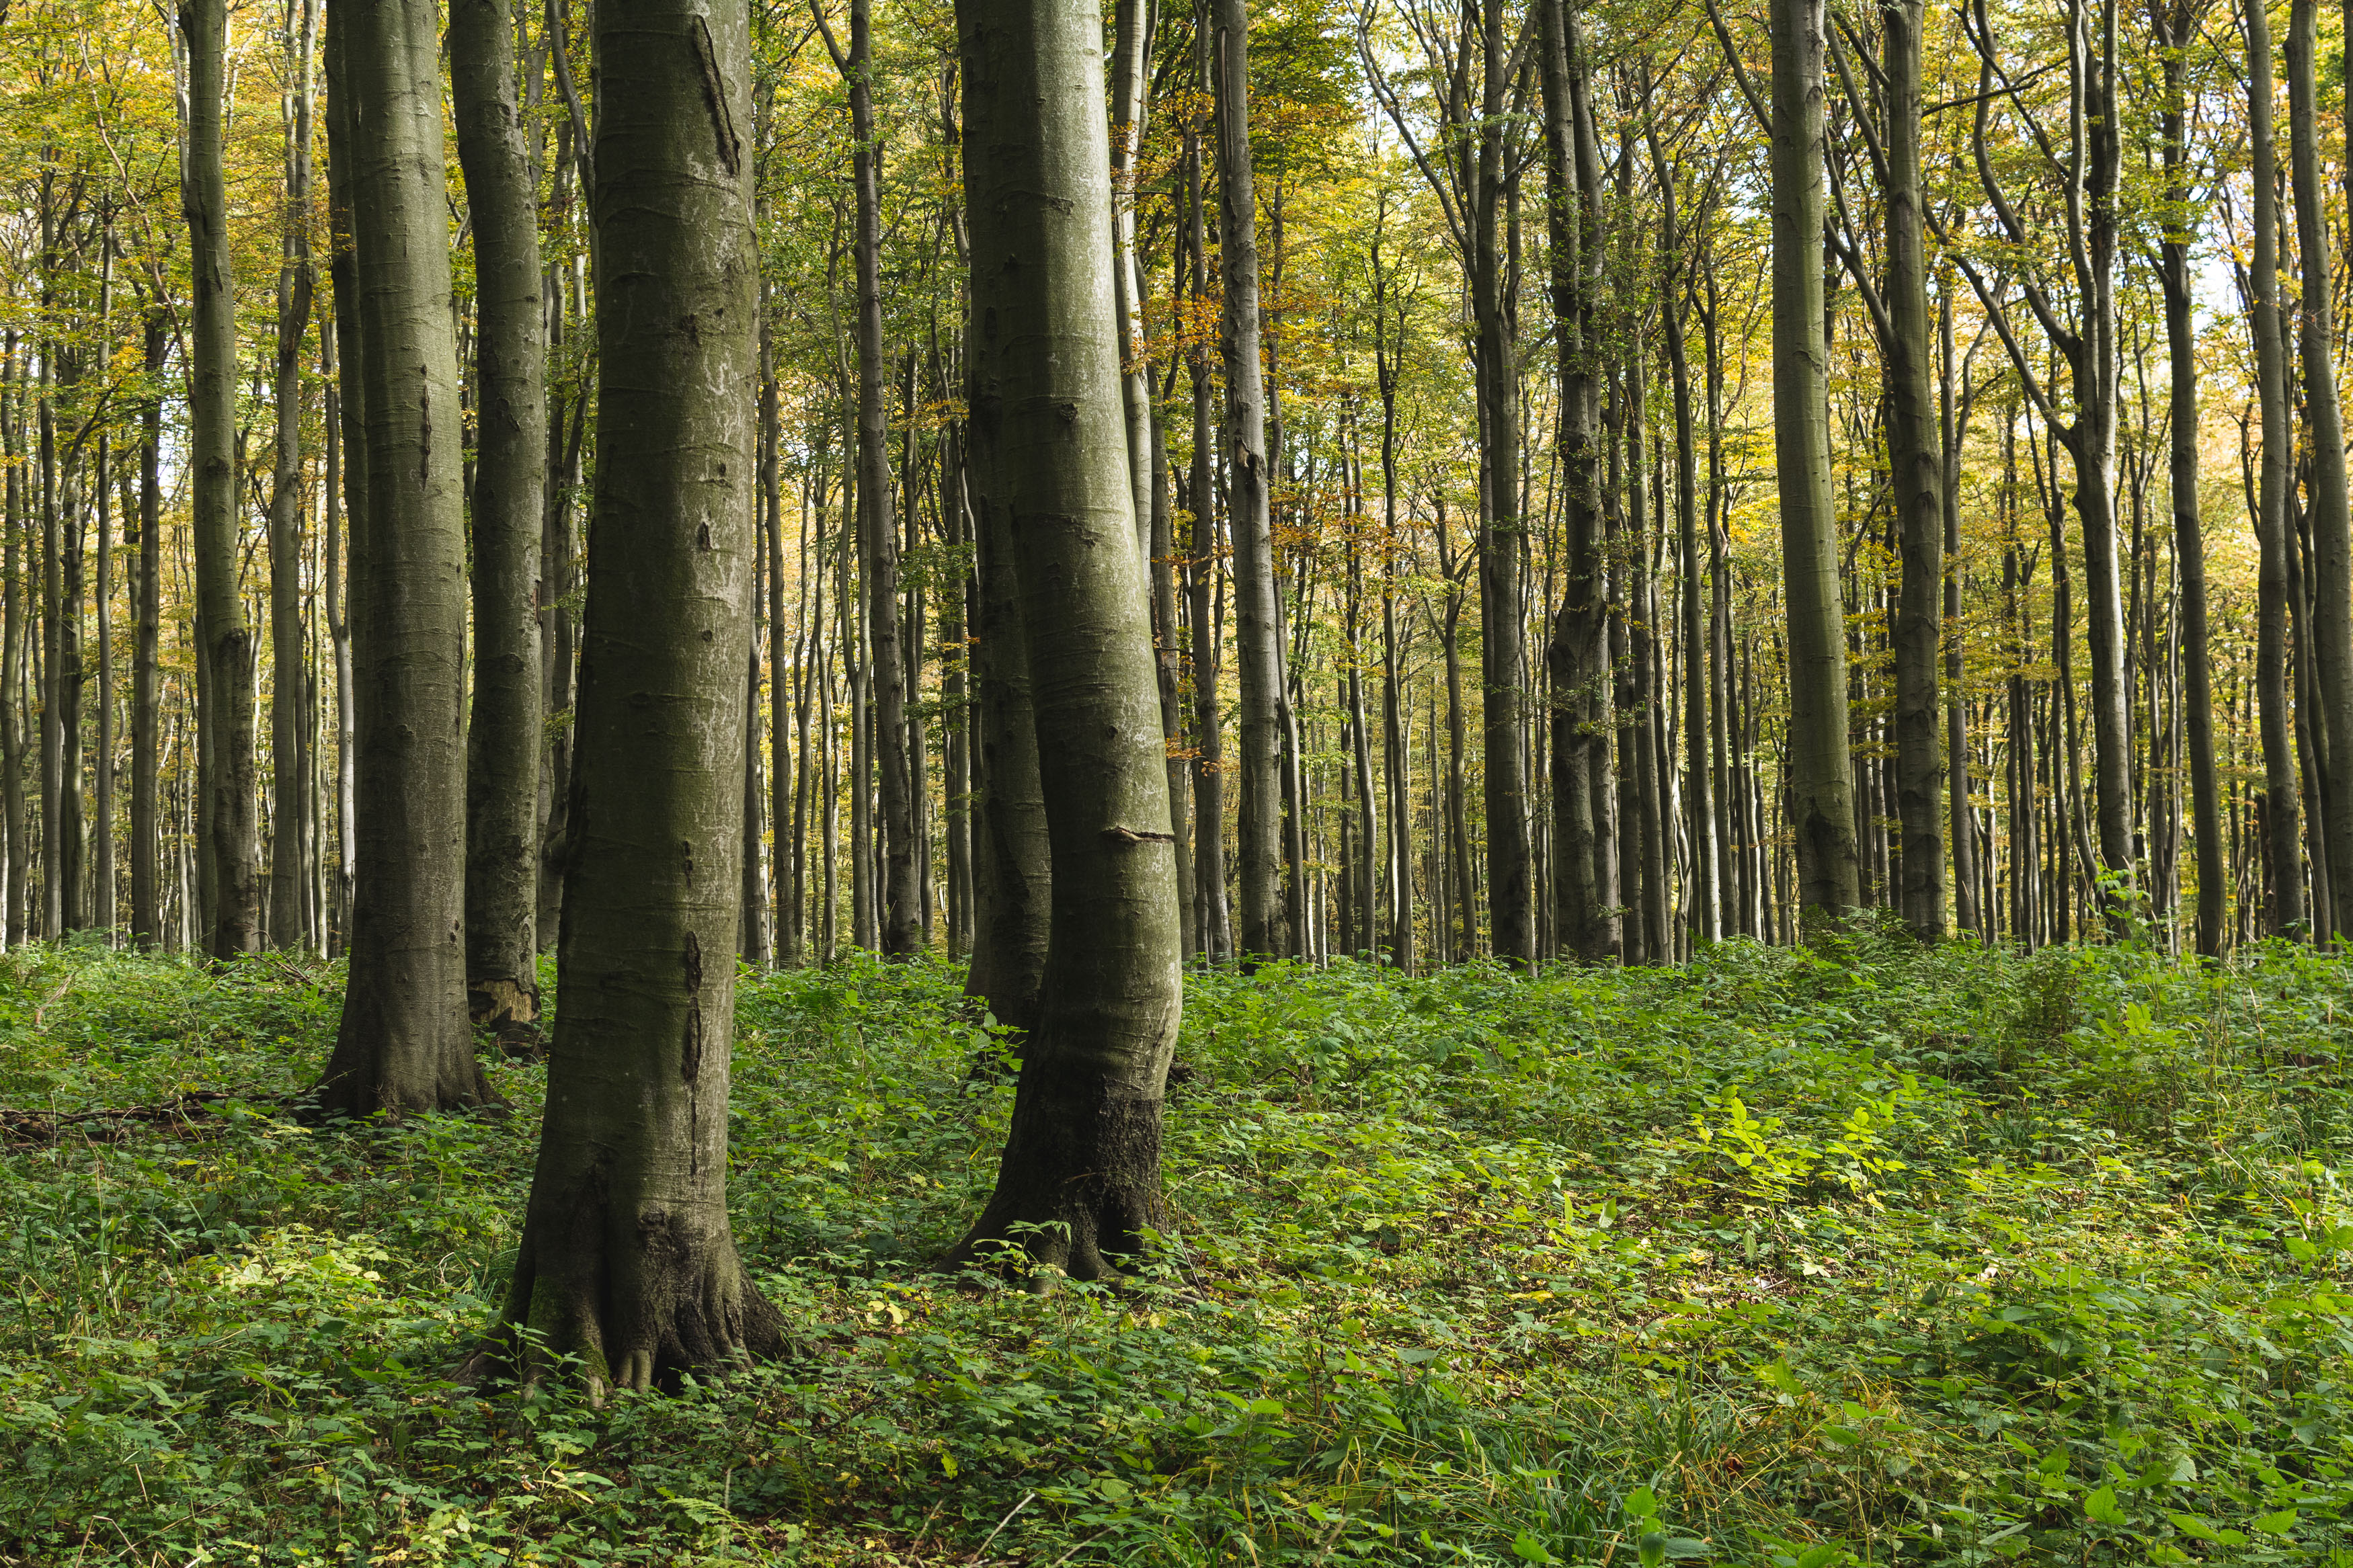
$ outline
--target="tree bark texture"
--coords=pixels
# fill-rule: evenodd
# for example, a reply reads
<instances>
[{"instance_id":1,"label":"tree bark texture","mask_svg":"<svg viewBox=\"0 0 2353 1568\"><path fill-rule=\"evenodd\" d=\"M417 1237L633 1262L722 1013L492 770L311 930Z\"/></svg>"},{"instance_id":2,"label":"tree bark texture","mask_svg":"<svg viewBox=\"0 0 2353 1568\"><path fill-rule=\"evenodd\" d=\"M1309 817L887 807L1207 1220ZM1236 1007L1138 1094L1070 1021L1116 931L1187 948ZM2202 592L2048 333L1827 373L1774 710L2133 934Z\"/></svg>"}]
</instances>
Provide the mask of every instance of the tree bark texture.
<instances>
[{"instance_id":1,"label":"tree bark texture","mask_svg":"<svg viewBox=\"0 0 2353 1568\"><path fill-rule=\"evenodd\" d=\"M358 840L349 975L336 1045L316 1094L322 1110L355 1116L452 1108L494 1099L475 1058L464 1002L463 882L465 555L458 365L452 314L436 6L431 0L369 0L331 9L327 51L332 97L348 100L349 181L368 483L367 528L354 537L351 592L358 707L355 815Z\"/></svg>"},{"instance_id":2,"label":"tree bark texture","mask_svg":"<svg viewBox=\"0 0 2353 1568\"><path fill-rule=\"evenodd\" d=\"M545 342L536 202L517 92L514 16L509 0L451 0L448 44L458 141L475 248L477 447L472 476L472 703L466 731L465 958L469 1011L476 1024L509 1035L528 1034L539 1013L536 973L542 672L537 603L546 455Z\"/></svg>"},{"instance_id":3,"label":"tree bark texture","mask_svg":"<svg viewBox=\"0 0 2353 1568\"><path fill-rule=\"evenodd\" d=\"M757 271L752 221L748 11L738 4L701 11L682 0L603 0L596 12L600 107L594 205L598 229L598 458L590 534L559 966L563 1001L554 1030L545 1123L505 1319L540 1331L547 1352L582 1356L592 1391L667 1384L678 1372L778 1347L778 1318L743 1269L727 1220L726 1163L746 718L743 682L751 636Z\"/></svg>"},{"instance_id":4,"label":"tree bark texture","mask_svg":"<svg viewBox=\"0 0 2353 1568\"><path fill-rule=\"evenodd\" d=\"M1050 945L1041 1012L1027 1048L996 1193L956 1251L970 1259L1000 1243L1027 1247L1032 1261L1092 1279L1145 1247L1147 1230L1166 1223L1158 1174L1162 1096L1182 1006L1178 903L1145 563L1134 545L1114 279L1100 20L1093 12L1040 0L960 0L957 10L965 91L965 179L970 210L974 301L971 428L977 509L1011 542L1027 639L1042 780L1052 865Z\"/></svg>"},{"instance_id":5,"label":"tree bark texture","mask_svg":"<svg viewBox=\"0 0 2353 1568\"><path fill-rule=\"evenodd\" d=\"M1848 752L1848 682L1836 513L1831 479L1821 233L1824 215L1823 97L1824 9L1820 0L1775 0L1772 9L1772 175L1774 425L1788 635L1790 822L1796 837L1799 906L1808 918L1841 918L1862 902L1853 791Z\"/></svg>"}]
</instances>

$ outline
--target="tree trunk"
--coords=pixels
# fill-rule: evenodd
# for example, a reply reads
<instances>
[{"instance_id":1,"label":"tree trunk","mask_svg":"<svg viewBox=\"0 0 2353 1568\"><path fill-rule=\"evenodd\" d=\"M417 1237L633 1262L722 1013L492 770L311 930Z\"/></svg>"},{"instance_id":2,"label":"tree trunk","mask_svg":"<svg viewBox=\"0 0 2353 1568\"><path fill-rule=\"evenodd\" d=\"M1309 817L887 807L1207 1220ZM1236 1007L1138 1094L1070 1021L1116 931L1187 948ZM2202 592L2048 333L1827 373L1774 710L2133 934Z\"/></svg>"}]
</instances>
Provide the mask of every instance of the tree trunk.
<instances>
[{"instance_id":1,"label":"tree trunk","mask_svg":"<svg viewBox=\"0 0 2353 1568\"><path fill-rule=\"evenodd\" d=\"M310 726L301 574L302 557L301 348L312 314L313 271L309 241L312 149L311 62L318 22L318 0L301 0L288 45L291 113L288 123L284 234L276 299L275 451L268 528L272 674L271 717L272 800L269 921L269 942L280 951L299 951L310 945L303 918L308 865L304 841L304 781L298 763Z\"/></svg>"},{"instance_id":2,"label":"tree trunk","mask_svg":"<svg viewBox=\"0 0 2353 1568\"><path fill-rule=\"evenodd\" d=\"M2273 877L2273 934L2308 936L2302 866L2301 795L2289 699L2288 552L2286 509L2292 479L2284 335L2279 317L2277 174L2274 120L2274 60L2266 12L2260 5L2247 8L2253 208L2251 293L2262 434L2256 528L2259 544L2257 680L2259 717L2265 775L2263 821Z\"/></svg>"},{"instance_id":3,"label":"tree trunk","mask_svg":"<svg viewBox=\"0 0 2353 1568\"><path fill-rule=\"evenodd\" d=\"M1896 788L1902 860L1899 909L1905 926L1922 942L1942 941L1946 930L1943 721L1939 692L1944 577L1943 468L1934 385L1934 320L1929 310L1921 169L1922 0L1899 0L1883 7L1888 188L1886 200L1889 437L1902 577L1894 625Z\"/></svg>"},{"instance_id":4,"label":"tree trunk","mask_svg":"<svg viewBox=\"0 0 2353 1568\"><path fill-rule=\"evenodd\" d=\"M1146 1230L1167 1223L1158 1177L1162 1093L1181 1013L1178 915L1146 574L1137 550L1124 424L1113 252L1103 214L1110 199L1098 16L1039 0L962 0L957 8L966 99L965 161L976 301L971 427L978 508L1013 545L1036 706L1045 807L1053 865L1050 979L1028 1047L995 1194L955 1253L975 1259L1008 1243L1076 1279L1096 1279L1146 1246Z\"/></svg>"},{"instance_id":5,"label":"tree trunk","mask_svg":"<svg viewBox=\"0 0 2353 1568\"><path fill-rule=\"evenodd\" d=\"M1790 799L1798 855L1800 911L1810 920L1840 918L1861 903L1854 802L1848 757L1847 675L1836 512L1831 489L1821 235L1824 216L1823 100L1824 9L1820 0L1773 0L1772 144L1774 422L1788 637Z\"/></svg>"},{"instance_id":6,"label":"tree trunk","mask_svg":"<svg viewBox=\"0 0 2353 1568\"><path fill-rule=\"evenodd\" d=\"M1602 523L1593 439L1596 406L1592 364L1597 283L1601 272L1597 151L1591 148L1583 53L1576 14L1561 0L1541 0L1541 82L1545 108L1550 278L1559 390L1566 530L1562 600L1553 617L1546 649L1551 721L1554 916L1561 947L1584 962L1600 963L1615 947L1599 876L1593 781L1609 754L1589 721L1599 683L1606 623Z\"/></svg>"},{"instance_id":7,"label":"tree trunk","mask_svg":"<svg viewBox=\"0 0 2353 1568\"><path fill-rule=\"evenodd\" d=\"M24 594L22 548L26 504L19 410L24 394L0 389L0 456L6 457L5 534L0 536L0 798L7 850L5 889L5 943L12 950L27 940L25 902L30 845L23 783L25 712L19 698L23 686ZM20 386L23 371L16 333L7 334L5 362L9 387ZM150 452L160 439L160 394L150 416ZM151 348L160 331L160 310L150 313Z\"/></svg>"},{"instance_id":8,"label":"tree trunk","mask_svg":"<svg viewBox=\"0 0 2353 1568\"><path fill-rule=\"evenodd\" d=\"M1239 946L1246 964L1277 955L1283 949L1284 910L1282 882L1282 649L1272 544L1265 420L1266 398L1260 345L1259 271L1249 111L1248 16L1246 0L1213 0L1212 17L1224 291L1220 339L1226 382L1227 496L1240 660L1239 769L1240 795L1236 855L1240 863Z\"/></svg>"},{"instance_id":9,"label":"tree trunk","mask_svg":"<svg viewBox=\"0 0 2353 1568\"><path fill-rule=\"evenodd\" d=\"M2332 931L2353 934L2353 779L2333 763L2353 755L2353 525L2349 525L2345 439L2334 363L2331 255L2320 175L2314 55L2316 0L2295 0L2287 47L2291 111L2291 174L2304 290L2297 320L2311 467L2307 485L2314 589L2312 624L2320 728L2327 734L2329 766L2323 797Z\"/></svg>"},{"instance_id":10,"label":"tree trunk","mask_svg":"<svg viewBox=\"0 0 2353 1568\"><path fill-rule=\"evenodd\" d=\"M540 1153L504 1320L543 1334L524 1352L534 1373L554 1354L581 1356L591 1393L670 1384L678 1373L778 1348L779 1319L741 1266L727 1217L726 1167L745 711L741 683L750 639L757 279L747 149L739 129L751 126L748 16L741 9L700 13L675 0L602 0L596 10L600 124L594 198L598 235L598 441L559 970L562 985Z\"/></svg>"},{"instance_id":11,"label":"tree trunk","mask_svg":"<svg viewBox=\"0 0 2353 1568\"><path fill-rule=\"evenodd\" d=\"M132 695L131 933L134 946L148 952L161 944L164 935L158 860L161 841L158 796L160 689L158 661L161 624L161 462L163 401L160 390L142 410L138 547L134 606L135 627ZM170 342L168 318L161 308L151 305L144 322L144 367L151 384L159 385ZM5 694L13 689L13 675L0 668L0 708L14 709ZM0 763L8 769L10 788L16 788L14 758ZM0 720L0 728L14 729L13 713ZM16 875L13 837L10 876ZM0 632L13 659L13 643Z\"/></svg>"},{"instance_id":12,"label":"tree trunk","mask_svg":"<svg viewBox=\"0 0 2353 1568\"><path fill-rule=\"evenodd\" d=\"M182 204L189 226L193 312L189 450L198 647L209 713L203 782L208 831L204 851L210 881L213 918L204 942L212 957L227 960L256 950L259 937L253 639L238 589L238 513L236 452L237 358L234 291L223 161L227 19L226 0L185 0L179 17L187 49L187 138Z\"/></svg>"},{"instance_id":13,"label":"tree trunk","mask_svg":"<svg viewBox=\"0 0 2353 1568\"><path fill-rule=\"evenodd\" d=\"M1191 393L1192 451L1187 490L1191 513L1187 552L1191 637L1190 664L1194 701L1194 869L1199 950L1211 963L1223 962L1234 954L1234 935L1228 893L1224 826L1223 722L1219 694L1222 657L1222 606L1217 555L1217 498L1213 480L1212 381L1209 347L1197 333L1187 353ZM1207 310L1209 298L1203 159L1198 116L1187 116L1185 133L1187 285L1196 310ZM1206 97L1211 74L1211 29L1207 24L1208 0L1197 0L1195 89Z\"/></svg>"},{"instance_id":14,"label":"tree trunk","mask_svg":"<svg viewBox=\"0 0 2353 1568\"><path fill-rule=\"evenodd\" d=\"M873 110L871 0L850 0L850 47L836 61L848 86L852 124L856 226L854 253L857 287L857 515L869 659L868 740L880 774L881 871L878 931L880 950L888 957L910 957L923 948L914 791L906 719L908 689L900 625L900 545L890 461L881 255L880 178L882 152ZM857 788L868 787L861 771Z\"/></svg>"},{"instance_id":15,"label":"tree trunk","mask_svg":"<svg viewBox=\"0 0 2353 1568\"><path fill-rule=\"evenodd\" d=\"M2189 251L2192 212L2187 126L2186 57L2197 22L2189 5L2154 6L2166 89L2160 119L2170 213L2161 245L2161 268L2169 367L2169 472L2176 563L2182 706L2186 709L2197 891L2196 943L2199 953L2211 959L2223 951L2226 882L2214 745L2205 563L2199 492L2199 399L2196 334Z\"/></svg>"},{"instance_id":16,"label":"tree trunk","mask_svg":"<svg viewBox=\"0 0 2353 1568\"><path fill-rule=\"evenodd\" d=\"M987 502L977 428L967 424L967 461L971 468L978 595L972 663L977 714L978 792L975 842L976 927L965 993L983 1001L1000 1025L1026 1034L1038 1025L1048 949L1053 869L1031 693L1030 664L1018 595L1014 544L1006 509ZM977 344L967 354L967 377L980 374ZM977 407L982 387L973 379L967 388L968 406Z\"/></svg>"},{"instance_id":17,"label":"tree trunk","mask_svg":"<svg viewBox=\"0 0 2353 1568\"><path fill-rule=\"evenodd\" d=\"M477 450L472 475L472 706L466 731L465 965L469 1011L475 1024L507 1037L530 1035L537 1018L538 793L542 731L538 609L546 437L545 343L535 190L517 97L513 16L509 0L452 0L448 49L457 138L475 248Z\"/></svg>"},{"instance_id":18,"label":"tree trunk","mask_svg":"<svg viewBox=\"0 0 2353 1568\"><path fill-rule=\"evenodd\" d=\"M341 21L330 7L327 51L331 101L348 101L346 130L367 477L366 529L354 537L351 590L358 710L355 811L358 837L349 979L335 1047L316 1093L322 1110L353 1116L460 1107L495 1099L476 1060L465 1012L463 876L465 550L456 347L452 315L436 6L427 0L382 0ZM217 659L211 669L216 696L226 676Z\"/></svg>"}]
</instances>

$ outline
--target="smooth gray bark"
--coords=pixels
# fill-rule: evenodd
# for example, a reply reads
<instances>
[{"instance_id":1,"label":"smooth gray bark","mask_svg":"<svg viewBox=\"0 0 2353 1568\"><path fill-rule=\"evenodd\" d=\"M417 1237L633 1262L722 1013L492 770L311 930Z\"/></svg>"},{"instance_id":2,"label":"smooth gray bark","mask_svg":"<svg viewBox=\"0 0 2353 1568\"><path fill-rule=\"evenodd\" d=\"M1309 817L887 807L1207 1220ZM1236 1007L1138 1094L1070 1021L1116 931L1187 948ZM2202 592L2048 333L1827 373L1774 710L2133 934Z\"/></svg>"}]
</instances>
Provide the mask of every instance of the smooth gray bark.
<instances>
[{"instance_id":1,"label":"smooth gray bark","mask_svg":"<svg viewBox=\"0 0 2353 1568\"><path fill-rule=\"evenodd\" d=\"M779 1348L779 1320L742 1267L728 1219L725 1183L746 718L743 682L751 636L758 279L752 216L749 18L743 5L697 9L684 0L602 0L596 10L599 129L593 203L597 225L598 457L590 532L559 966L562 1003L553 1032L546 1116L505 1320L539 1331L523 1354L533 1373L543 1354L581 1356L593 1398L608 1387L670 1385L679 1373Z\"/></svg>"},{"instance_id":2,"label":"smooth gray bark","mask_svg":"<svg viewBox=\"0 0 2353 1568\"><path fill-rule=\"evenodd\" d=\"M1162 1096L1182 1006L1179 916L1145 568L1137 550L1124 426L1110 198L1099 17L1049 0L962 0L957 8L966 107L965 163L973 271L971 437L976 506L1011 542L1029 651L1045 806L1052 862L1050 956L1040 1015L1026 1047L1010 1131L991 1202L955 1251L970 1260L1005 1245L1077 1279L1098 1278L1145 1247L1147 1230L1167 1223L1158 1179Z\"/></svg>"},{"instance_id":3,"label":"smooth gray bark","mask_svg":"<svg viewBox=\"0 0 2353 1568\"><path fill-rule=\"evenodd\" d=\"M478 433L471 493L473 689L466 732L465 946L469 1011L475 1024L510 1037L529 1035L539 1013L536 973L542 674L538 607L546 445L545 341L535 192L518 96L513 15L509 0L451 0L448 52L456 128L475 250L475 397Z\"/></svg>"}]
</instances>

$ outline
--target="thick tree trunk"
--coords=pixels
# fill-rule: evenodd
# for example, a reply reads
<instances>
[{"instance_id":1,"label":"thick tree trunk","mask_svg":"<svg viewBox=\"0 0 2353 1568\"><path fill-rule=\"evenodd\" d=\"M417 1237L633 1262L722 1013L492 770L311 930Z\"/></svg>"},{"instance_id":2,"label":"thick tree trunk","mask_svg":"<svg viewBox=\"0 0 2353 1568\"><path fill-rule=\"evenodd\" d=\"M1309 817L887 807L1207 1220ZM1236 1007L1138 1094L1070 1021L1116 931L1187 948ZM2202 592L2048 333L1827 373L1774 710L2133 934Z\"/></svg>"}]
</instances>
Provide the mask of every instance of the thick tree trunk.
<instances>
[{"instance_id":1,"label":"thick tree trunk","mask_svg":"<svg viewBox=\"0 0 2353 1568\"><path fill-rule=\"evenodd\" d=\"M742 682L750 640L757 276L752 221L748 16L741 7L702 13L676 0L603 0L596 12L600 125L594 199L598 228L599 459L590 535L567 874L559 951L563 1002L553 1034L546 1119L505 1320L543 1334L525 1355L580 1355L592 1393L669 1384L679 1372L778 1348L779 1321L738 1260L725 1200L745 710Z\"/></svg>"},{"instance_id":2,"label":"thick tree trunk","mask_svg":"<svg viewBox=\"0 0 2353 1568\"><path fill-rule=\"evenodd\" d=\"M2314 588L2312 626L2320 724L2330 765L2322 797L2332 931L2353 934L2353 777L2333 764L2353 756L2353 522L2349 522L2345 438L2334 362L2332 263L2320 174L2315 69L2316 0L2295 0L2287 47L2291 114L2291 179L2303 280L2303 297L2297 319L2311 467L2307 485Z\"/></svg>"},{"instance_id":3,"label":"thick tree trunk","mask_svg":"<svg viewBox=\"0 0 2353 1568\"><path fill-rule=\"evenodd\" d=\"M542 733L538 594L546 440L545 341L535 192L517 97L513 16L509 0L452 0L448 47L457 138L475 248L477 450L472 475L472 704L466 732L465 962L469 1010L475 1024L507 1036L528 1036L537 1017L538 790Z\"/></svg>"},{"instance_id":4,"label":"thick tree trunk","mask_svg":"<svg viewBox=\"0 0 2353 1568\"><path fill-rule=\"evenodd\" d=\"M213 918L203 940L210 955L223 960L255 951L259 939L253 641L237 582L239 569L236 450L237 357L234 292L223 161L227 20L226 0L185 0L179 16L187 47L187 148L182 202L189 226L193 313L189 450L198 639L208 712L203 783L207 832L204 847Z\"/></svg>"},{"instance_id":5,"label":"thick tree trunk","mask_svg":"<svg viewBox=\"0 0 2353 1568\"><path fill-rule=\"evenodd\" d=\"M436 6L428 0L382 0L342 19L330 8L327 51L331 100L348 100L347 136L368 493L365 531L355 536L351 590L358 710L355 812L358 837L350 970L336 1045L316 1094L323 1111L356 1116L459 1107L494 1099L477 1062L465 1013L463 874L465 550L456 346L452 317Z\"/></svg>"},{"instance_id":6,"label":"thick tree trunk","mask_svg":"<svg viewBox=\"0 0 2353 1568\"><path fill-rule=\"evenodd\" d=\"M1922 0L1898 0L1883 7L1888 186L1886 200L1889 437L1902 576L1894 623L1896 790L1902 858L1899 909L1905 926L1923 942L1942 941L1946 930L1943 721L1939 691L1944 580L1943 468L1934 384L1935 319L1929 310L1921 171Z\"/></svg>"},{"instance_id":7,"label":"thick tree trunk","mask_svg":"<svg viewBox=\"0 0 2353 1568\"><path fill-rule=\"evenodd\" d=\"M1282 649L1271 521L1271 485L1265 430L1266 398L1260 345L1260 285L1249 110L1248 15L1246 0L1212 0L1212 21L1224 293L1220 336L1226 386L1226 487L1240 661L1239 757L1240 800L1235 854L1239 861L1240 901L1237 939L1245 963L1276 956L1282 951L1285 915L1282 883Z\"/></svg>"},{"instance_id":8,"label":"thick tree trunk","mask_svg":"<svg viewBox=\"0 0 2353 1568\"><path fill-rule=\"evenodd\" d=\"M1861 903L1854 804L1848 754L1848 688L1836 511L1831 483L1821 233L1824 215L1823 117L1824 9L1820 0L1773 0L1772 171L1774 419L1788 642L1790 804L1798 853L1799 908L1808 919L1840 918Z\"/></svg>"},{"instance_id":9,"label":"thick tree trunk","mask_svg":"<svg viewBox=\"0 0 2353 1568\"><path fill-rule=\"evenodd\" d=\"M1166 1223L1158 1174L1162 1093L1182 1007L1178 911L1145 570L1134 540L1123 412L1113 251L1103 213L1110 198L1098 16L1044 0L961 0L957 15L966 95L965 184L970 206L975 300L971 426L977 508L1013 545L1036 703L1046 815L1053 867L1050 976L1028 1047L995 1194L955 1253L978 1259L1001 1244L1026 1247L1034 1262L1092 1279L1145 1248L1146 1229Z\"/></svg>"}]
</instances>

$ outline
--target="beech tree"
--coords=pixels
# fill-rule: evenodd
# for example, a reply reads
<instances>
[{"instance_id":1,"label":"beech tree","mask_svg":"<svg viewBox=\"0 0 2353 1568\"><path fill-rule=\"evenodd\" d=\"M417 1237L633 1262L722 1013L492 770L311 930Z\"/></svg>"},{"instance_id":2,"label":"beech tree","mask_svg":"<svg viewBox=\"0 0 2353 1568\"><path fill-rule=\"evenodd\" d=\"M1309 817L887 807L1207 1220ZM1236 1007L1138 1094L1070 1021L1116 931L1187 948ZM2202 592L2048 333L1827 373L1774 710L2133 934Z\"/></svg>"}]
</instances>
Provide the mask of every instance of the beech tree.
<instances>
[{"instance_id":1,"label":"beech tree","mask_svg":"<svg viewBox=\"0 0 2353 1568\"><path fill-rule=\"evenodd\" d=\"M366 498L364 528L353 540L350 598L357 707L355 817L357 854L349 971L336 1043L315 1095L322 1110L354 1115L455 1108L495 1099L476 1059L465 1007L464 864L464 713L465 552L456 343L452 321L436 6L431 0L372 0L329 6L326 47L332 112L346 119L340 144L347 155Z\"/></svg>"},{"instance_id":2,"label":"beech tree","mask_svg":"<svg viewBox=\"0 0 2353 1568\"><path fill-rule=\"evenodd\" d=\"M597 227L598 456L591 524L558 969L563 1001L553 1033L540 1149L503 1321L533 1329L525 1370L536 1374L542 1355L580 1355L592 1394L670 1383L681 1371L777 1348L780 1321L742 1266L727 1219L727 1147L746 717L742 683L750 645L758 281L752 226L748 13L741 4L703 10L684 0L602 0L596 16L600 97L593 199Z\"/></svg>"},{"instance_id":3,"label":"beech tree","mask_svg":"<svg viewBox=\"0 0 2353 1568\"><path fill-rule=\"evenodd\" d=\"M994 1195L952 1256L973 1261L1007 1244L1078 1279L1099 1279L1138 1252L1166 1216L1159 1185L1162 1100L1181 1011L1179 919L1145 565L1135 545L1122 382L1101 27L1093 12L1041 0L957 0L958 41L965 95L964 173L972 260L969 407L975 508L1011 547L1029 676L1051 866L1050 939L1039 1010L1028 1041Z\"/></svg>"},{"instance_id":4,"label":"beech tree","mask_svg":"<svg viewBox=\"0 0 2353 1568\"><path fill-rule=\"evenodd\" d=\"M455 118L475 253L474 399L478 437L471 493L473 690L467 728L465 920L469 1011L477 1023L511 1034L528 1030L537 1016L538 811L542 677L537 601L546 453L545 345L536 205L518 97L513 11L507 0L458 0L449 12L448 46Z\"/></svg>"}]
</instances>

